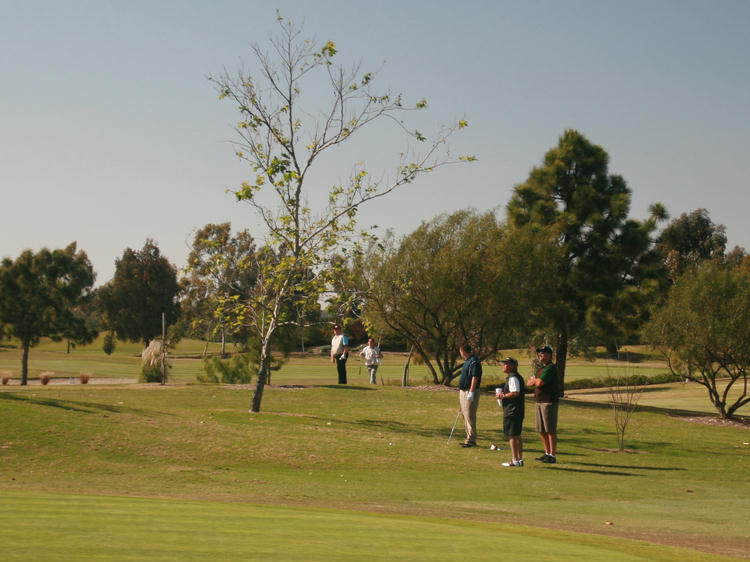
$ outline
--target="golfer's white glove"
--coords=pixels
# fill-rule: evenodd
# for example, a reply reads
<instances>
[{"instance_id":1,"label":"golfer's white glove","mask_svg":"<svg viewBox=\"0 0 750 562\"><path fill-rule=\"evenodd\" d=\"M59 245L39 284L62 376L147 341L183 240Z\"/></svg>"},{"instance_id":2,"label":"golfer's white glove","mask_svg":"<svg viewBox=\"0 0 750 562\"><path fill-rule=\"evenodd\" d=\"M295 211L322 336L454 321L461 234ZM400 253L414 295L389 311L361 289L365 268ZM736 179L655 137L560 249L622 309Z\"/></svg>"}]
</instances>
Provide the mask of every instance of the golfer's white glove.
<instances>
[{"instance_id":1,"label":"golfer's white glove","mask_svg":"<svg viewBox=\"0 0 750 562\"><path fill-rule=\"evenodd\" d=\"M469 391L466 397L466 398L468 402L472 402L474 397L474 393L473 391Z\"/></svg>"}]
</instances>

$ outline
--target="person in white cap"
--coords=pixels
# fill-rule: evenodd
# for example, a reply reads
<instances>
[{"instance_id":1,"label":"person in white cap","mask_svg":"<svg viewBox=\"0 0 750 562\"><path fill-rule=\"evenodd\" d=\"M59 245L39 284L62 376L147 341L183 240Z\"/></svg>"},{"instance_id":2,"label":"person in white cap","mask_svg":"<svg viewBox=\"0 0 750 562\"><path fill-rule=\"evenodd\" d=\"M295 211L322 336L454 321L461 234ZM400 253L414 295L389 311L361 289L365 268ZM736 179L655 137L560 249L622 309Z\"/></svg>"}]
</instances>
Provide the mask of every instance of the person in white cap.
<instances>
[{"instance_id":1,"label":"person in white cap","mask_svg":"<svg viewBox=\"0 0 750 562\"><path fill-rule=\"evenodd\" d=\"M502 388L496 389L496 397L503 410L503 427L504 435L508 438L512 456L510 461L501 463L505 467L523 467L522 440L522 427L525 414L524 392L525 388L524 381L517 371L518 361L512 357L507 357L501 361L503 365L503 370L507 376L506 381Z\"/></svg>"}]
</instances>

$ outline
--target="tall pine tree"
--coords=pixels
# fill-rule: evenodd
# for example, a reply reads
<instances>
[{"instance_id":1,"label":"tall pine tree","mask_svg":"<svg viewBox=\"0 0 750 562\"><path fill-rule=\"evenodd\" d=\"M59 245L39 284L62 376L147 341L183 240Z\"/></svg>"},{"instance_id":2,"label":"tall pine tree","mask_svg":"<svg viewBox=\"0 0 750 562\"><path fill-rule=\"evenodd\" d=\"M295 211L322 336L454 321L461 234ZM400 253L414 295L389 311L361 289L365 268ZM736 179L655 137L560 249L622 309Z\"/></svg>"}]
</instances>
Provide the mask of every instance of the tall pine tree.
<instances>
[{"instance_id":1,"label":"tall pine tree","mask_svg":"<svg viewBox=\"0 0 750 562\"><path fill-rule=\"evenodd\" d=\"M556 360L560 374L564 373L570 338L592 331L609 348L617 347L627 335L627 328L642 309L643 288L648 284L650 262L654 261L650 234L655 227L656 217L645 221L629 219L631 192L623 178L608 172L609 157L605 150L589 141L579 131L567 130L560 138L557 146L547 152L542 165L533 169L525 182L517 186L507 207L508 222L516 226L535 225L549 232L551 243L560 251L550 252L556 261L556 289L541 312L545 317L546 327L556 335Z\"/></svg>"}]
</instances>

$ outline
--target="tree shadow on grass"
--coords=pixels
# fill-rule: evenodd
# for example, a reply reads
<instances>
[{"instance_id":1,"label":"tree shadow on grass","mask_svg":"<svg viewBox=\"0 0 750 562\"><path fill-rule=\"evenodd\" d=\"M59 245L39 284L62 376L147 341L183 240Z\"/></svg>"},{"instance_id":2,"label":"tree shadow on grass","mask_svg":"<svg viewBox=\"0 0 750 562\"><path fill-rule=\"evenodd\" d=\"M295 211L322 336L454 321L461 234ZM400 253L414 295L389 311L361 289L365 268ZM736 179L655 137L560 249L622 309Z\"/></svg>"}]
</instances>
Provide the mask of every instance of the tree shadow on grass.
<instances>
[{"instance_id":1,"label":"tree shadow on grass","mask_svg":"<svg viewBox=\"0 0 750 562\"><path fill-rule=\"evenodd\" d=\"M352 391L374 391L378 389L376 388L367 387L361 386L353 386L346 384L330 384L328 385L315 385L319 388L325 388L345 390Z\"/></svg>"},{"instance_id":2,"label":"tree shadow on grass","mask_svg":"<svg viewBox=\"0 0 750 562\"><path fill-rule=\"evenodd\" d=\"M625 465L611 464L578 462L577 465L595 467L614 468L619 469L653 471L685 471L685 468L675 467L653 467L639 466Z\"/></svg>"},{"instance_id":3,"label":"tree shadow on grass","mask_svg":"<svg viewBox=\"0 0 750 562\"><path fill-rule=\"evenodd\" d=\"M543 467L553 470L578 473L595 474L606 476L623 476L632 477L643 476L635 473L604 470L598 470L578 468L563 467L558 464L548 464Z\"/></svg>"},{"instance_id":4,"label":"tree shadow on grass","mask_svg":"<svg viewBox=\"0 0 750 562\"><path fill-rule=\"evenodd\" d=\"M572 462L572 466L561 466L557 464L552 465L548 464L545 468L569 472L585 473L590 474L599 474L609 476L645 476L638 473L641 471L654 471L658 472L667 471L685 471L685 468L675 467L652 467L628 465L599 463L577 462ZM623 472L623 470L632 471L636 472ZM566 462L564 460L557 462ZM615 470L606 470L608 469L617 469ZM566 457L571 455L565 455Z\"/></svg>"},{"instance_id":5,"label":"tree shadow on grass","mask_svg":"<svg viewBox=\"0 0 750 562\"><path fill-rule=\"evenodd\" d=\"M598 440L592 443L592 436L597 435L606 436L613 446L617 443L615 430L609 431L579 430L577 431L565 432L561 437L559 443L564 446L568 445L574 447L585 450L594 450L603 451L606 445L596 445L602 441ZM664 441L648 441L647 445L648 449L647 452L673 446L673 443ZM572 453L576 456L583 456L583 453L578 454Z\"/></svg>"},{"instance_id":6,"label":"tree shadow on grass","mask_svg":"<svg viewBox=\"0 0 750 562\"><path fill-rule=\"evenodd\" d=\"M28 396L21 396L16 394L6 393L0 393L0 400L6 400L19 402L41 406L56 408L68 411L84 413L95 413L102 411L112 413L139 412L143 411L130 408L123 408L116 405L101 404L88 402L78 402L66 400L47 398L40 398Z\"/></svg>"},{"instance_id":7,"label":"tree shadow on grass","mask_svg":"<svg viewBox=\"0 0 750 562\"><path fill-rule=\"evenodd\" d=\"M389 420L374 420L367 419L363 420L358 420L352 423L358 427L370 429L378 429L382 431L387 431L396 433L407 434L430 438L445 437L449 435L452 426L444 429L438 428L429 428L422 426L418 426L401 422Z\"/></svg>"}]
</instances>

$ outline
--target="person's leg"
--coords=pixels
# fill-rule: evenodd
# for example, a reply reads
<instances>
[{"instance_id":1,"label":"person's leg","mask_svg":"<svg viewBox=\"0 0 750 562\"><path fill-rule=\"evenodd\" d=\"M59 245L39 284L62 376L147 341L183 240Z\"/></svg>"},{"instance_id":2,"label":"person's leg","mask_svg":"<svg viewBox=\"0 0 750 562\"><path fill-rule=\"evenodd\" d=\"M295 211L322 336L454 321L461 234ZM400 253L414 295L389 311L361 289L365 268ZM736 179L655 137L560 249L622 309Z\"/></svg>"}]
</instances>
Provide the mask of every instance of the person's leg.
<instances>
[{"instance_id":1,"label":"person's leg","mask_svg":"<svg viewBox=\"0 0 750 562\"><path fill-rule=\"evenodd\" d=\"M540 436L543 444L545 454L548 455L553 454L551 453L550 438L549 440L550 434L547 432L540 432Z\"/></svg>"},{"instance_id":2,"label":"person's leg","mask_svg":"<svg viewBox=\"0 0 750 562\"><path fill-rule=\"evenodd\" d=\"M370 384L377 384L376 382L376 378L377 366L369 366L368 369L370 376Z\"/></svg>"},{"instance_id":3,"label":"person's leg","mask_svg":"<svg viewBox=\"0 0 750 562\"><path fill-rule=\"evenodd\" d=\"M556 432L550 432L548 434L549 448L550 446L549 453L551 456L555 456L556 454L557 435Z\"/></svg>"},{"instance_id":4,"label":"person's leg","mask_svg":"<svg viewBox=\"0 0 750 562\"><path fill-rule=\"evenodd\" d=\"M539 434L543 445L544 452L542 456L536 460L541 460L548 455L548 446L546 437L547 433L545 427L544 404L536 403L535 407L536 421L536 430Z\"/></svg>"},{"instance_id":5,"label":"person's leg","mask_svg":"<svg viewBox=\"0 0 750 562\"><path fill-rule=\"evenodd\" d=\"M466 399L467 391L463 390L459 390L459 395L460 407L464 423L466 437L465 442L468 442L471 431L470 421L470 412L469 403Z\"/></svg>"},{"instance_id":6,"label":"person's leg","mask_svg":"<svg viewBox=\"0 0 750 562\"><path fill-rule=\"evenodd\" d=\"M338 384L347 384L346 363L346 359L336 358L336 363L338 375Z\"/></svg>"},{"instance_id":7,"label":"person's leg","mask_svg":"<svg viewBox=\"0 0 750 562\"><path fill-rule=\"evenodd\" d=\"M513 460L515 461L522 460L522 450L521 435L511 436L509 439L509 444L511 451Z\"/></svg>"},{"instance_id":8,"label":"person's leg","mask_svg":"<svg viewBox=\"0 0 750 562\"><path fill-rule=\"evenodd\" d=\"M546 423L546 427L548 434L549 449L548 454L554 457L556 455L557 435L558 412L559 408L559 402L554 402L549 405Z\"/></svg>"},{"instance_id":9,"label":"person's leg","mask_svg":"<svg viewBox=\"0 0 750 562\"><path fill-rule=\"evenodd\" d=\"M479 393L478 391L474 393L473 400L469 404L470 432L467 432L467 442L471 443L476 444L477 432L477 416L479 397Z\"/></svg>"}]
</instances>

